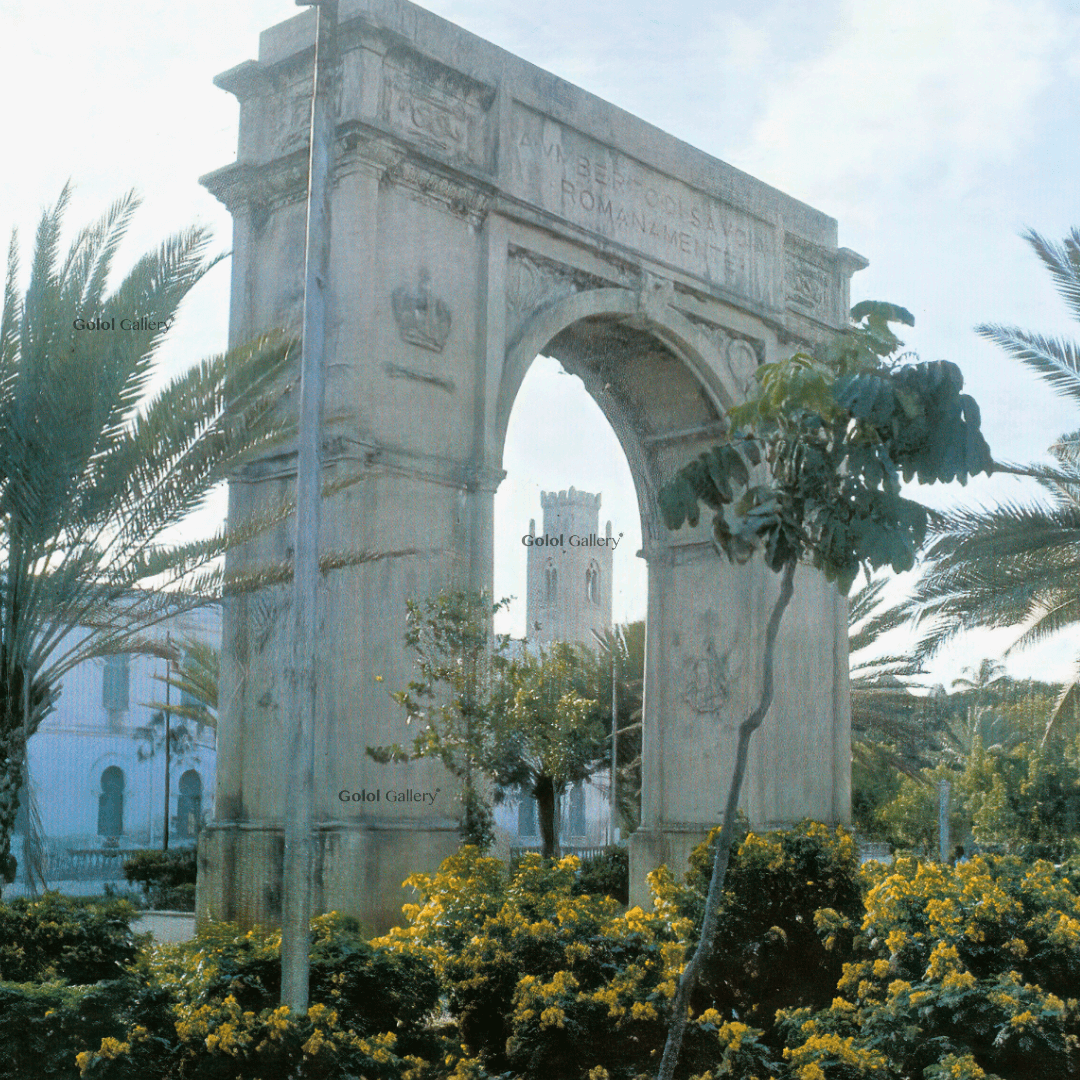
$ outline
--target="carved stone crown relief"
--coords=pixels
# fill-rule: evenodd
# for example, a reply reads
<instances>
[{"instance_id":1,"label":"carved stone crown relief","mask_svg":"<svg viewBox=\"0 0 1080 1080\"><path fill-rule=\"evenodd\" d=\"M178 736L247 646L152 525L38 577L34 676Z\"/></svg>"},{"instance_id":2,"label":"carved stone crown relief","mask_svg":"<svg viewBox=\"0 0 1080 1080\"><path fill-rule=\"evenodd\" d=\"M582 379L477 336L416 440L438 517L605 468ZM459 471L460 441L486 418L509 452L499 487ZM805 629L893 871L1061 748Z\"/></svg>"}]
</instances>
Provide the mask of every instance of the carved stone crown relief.
<instances>
[{"instance_id":1,"label":"carved stone crown relief","mask_svg":"<svg viewBox=\"0 0 1080 1080\"><path fill-rule=\"evenodd\" d=\"M431 293L429 272L425 269L420 269L418 289L411 291L403 286L396 288L392 296L392 308L401 338L405 341L434 352L441 352L445 346L451 327L451 314L448 305Z\"/></svg>"}]
</instances>

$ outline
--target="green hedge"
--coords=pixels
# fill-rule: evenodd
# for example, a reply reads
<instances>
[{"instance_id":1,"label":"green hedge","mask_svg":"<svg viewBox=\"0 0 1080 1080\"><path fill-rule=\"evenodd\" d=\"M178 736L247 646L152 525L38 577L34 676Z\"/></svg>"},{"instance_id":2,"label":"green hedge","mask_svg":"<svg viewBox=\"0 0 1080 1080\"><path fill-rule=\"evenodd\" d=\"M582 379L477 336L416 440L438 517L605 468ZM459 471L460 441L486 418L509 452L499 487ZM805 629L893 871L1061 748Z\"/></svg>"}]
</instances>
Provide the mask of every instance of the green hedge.
<instances>
[{"instance_id":1,"label":"green hedge","mask_svg":"<svg viewBox=\"0 0 1080 1080\"><path fill-rule=\"evenodd\" d=\"M612 845L606 848L601 853L583 860L573 891L575 895L590 894L610 896L624 906L629 903L629 853L626 848Z\"/></svg>"},{"instance_id":2,"label":"green hedge","mask_svg":"<svg viewBox=\"0 0 1080 1080\"><path fill-rule=\"evenodd\" d=\"M64 896L50 891L39 898L19 898L0 904L0 980L15 982L44 982L61 979L78 985L120 978L136 956L136 943L130 924L137 912L133 905L123 900L92 900Z\"/></svg>"},{"instance_id":3,"label":"green hedge","mask_svg":"<svg viewBox=\"0 0 1080 1080\"><path fill-rule=\"evenodd\" d=\"M149 906L156 909L190 911L195 911L195 891L197 875L197 854L195 848L181 848L165 852L158 850L146 850L138 852L124 862L123 871L126 880L140 885Z\"/></svg>"},{"instance_id":4,"label":"green hedge","mask_svg":"<svg viewBox=\"0 0 1080 1080\"><path fill-rule=\"evenodd\" d=\"M99 1046L104 1038L117 1040L125 1031L122 1015L133 994L139 991L138 983L130 978L85 986L66 986L59 982L36 984L0 983L0 1080L27 1080L46 1077L58 1080L76 1080L80 1075L76 1054L87 1045Z\"/></svg>"},{"instance_id":5,"label":"green hedge","mask_svg":"<svg viewBox=\"0 0 1080 1080\"><path fill-rule=\"evenodd\" d=\"M443 863L438 873L411 877L421 902L405 907L407 925L369 942L356 921L333 913L313 920L311 1010L301 1017L280 1006L280 934L217 924L182 946L148 946L133 959L126 904L94 905L55 896L0 906L0 953L11 972L40 983L0 983L0 1079L40 1076L97 1080L248 1080L295 1076L315 1080L646 1080L655 1075L678 974L699 925L710 868L708 847L701 844L681 880L664 867L651 875L655 911L623 910L613 898L582 889L582 869L574 856L549 864L527 855L515 872L467 847ZM719 942L695 1001L679 1080L1021 1080L1080 1076L1080 868L1007 857L977 857L956 867L899 858L894 866L858 866L853 838L846 831L808 823L789 831L743 837L729 868ZM63 986L63 978L103 979L90 985Z\"/></svg>"}]
</instances>

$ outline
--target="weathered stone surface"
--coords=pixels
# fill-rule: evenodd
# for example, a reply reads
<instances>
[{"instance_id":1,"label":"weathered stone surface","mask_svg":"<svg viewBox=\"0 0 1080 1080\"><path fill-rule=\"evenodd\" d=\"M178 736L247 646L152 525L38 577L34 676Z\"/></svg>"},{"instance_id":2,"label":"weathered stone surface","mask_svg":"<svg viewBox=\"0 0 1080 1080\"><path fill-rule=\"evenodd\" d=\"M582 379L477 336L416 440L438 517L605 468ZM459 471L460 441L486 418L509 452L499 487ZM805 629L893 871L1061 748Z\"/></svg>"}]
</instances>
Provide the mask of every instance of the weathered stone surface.
<instances>
[{"instance_id":1,"label":"weathered stone surface","mask_svg":"<svg viewBox=\"0 0 1080 1080\"><path fill-rule=\"evenodd\" d=\"M655 511L658 486L718 433L725 408L745 394L756 366L839 328L848 306L848 278L864 261L836 245L836 221L404 0L341 0L324 445L328 479L342 483L324 513L324 548L381 552L379 561L327 573L322 601L317 761L318 905L352 911L376 928L398 920L406 873L431 868L456 845L454 786L433 764L377 765L363 753L367 745L407 740L409 733L386 689L405 686L412 672L402 642L406 600L448 585L491 585L493 501L511 407L527 368L541 350L581 376L622 441L637 487L650 576L642 829L631 842L635 900L643 899L644 873L662 859L679 862L720 815L737 723L758 694L760 646L775 581L762 568L721 564L703 530L668 535ZM217 815L202 844L199 915L270 924L280 917L281 834L289 806L283 697L291 651L288 591L279 586L231 600L226 615ZM241 101L238 160L203 179L235 216L231 336L237 342L270 325L297 324L301 310L308 109L314 14L309 11L263 33L258 57L217 79ZM849 818L849 729L844 603L807 567L783 629L777 702L758 737L744 804L755 824L774 825L809 816L838 822ZM240 522L285 498L294 479L292 454L254 463L231 487L230 516ZM283 525L230 556L230 570L286 559L292 532ZM430 801L389 801L391 790L430 793ZM378 802L342 800L342 792L380 792Z\"/></svg>"}]
</instances>

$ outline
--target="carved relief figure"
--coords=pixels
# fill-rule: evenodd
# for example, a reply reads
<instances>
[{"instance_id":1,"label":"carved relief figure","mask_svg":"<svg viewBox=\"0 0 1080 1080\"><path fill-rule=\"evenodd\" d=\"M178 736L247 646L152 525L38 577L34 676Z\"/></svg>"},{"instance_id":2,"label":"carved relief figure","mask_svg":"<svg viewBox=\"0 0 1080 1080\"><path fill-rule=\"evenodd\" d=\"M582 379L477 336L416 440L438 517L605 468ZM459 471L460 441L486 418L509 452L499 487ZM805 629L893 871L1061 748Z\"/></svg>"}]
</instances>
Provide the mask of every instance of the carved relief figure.
<instances>
[{"instance_id":1,"label":"carved relief figure","mask_svg":"<svg viewBox=\"0 0 1080 1080\"><path fill-rule=\"evenodd\" d=\"M706 642L704 654L696 657L688 657L684 662L686 685L683 696L684 701L698 714L718 714L727 698L729 681L729 652L718 656L714 642L710 637Z\"/></svg>"}]
</instances>

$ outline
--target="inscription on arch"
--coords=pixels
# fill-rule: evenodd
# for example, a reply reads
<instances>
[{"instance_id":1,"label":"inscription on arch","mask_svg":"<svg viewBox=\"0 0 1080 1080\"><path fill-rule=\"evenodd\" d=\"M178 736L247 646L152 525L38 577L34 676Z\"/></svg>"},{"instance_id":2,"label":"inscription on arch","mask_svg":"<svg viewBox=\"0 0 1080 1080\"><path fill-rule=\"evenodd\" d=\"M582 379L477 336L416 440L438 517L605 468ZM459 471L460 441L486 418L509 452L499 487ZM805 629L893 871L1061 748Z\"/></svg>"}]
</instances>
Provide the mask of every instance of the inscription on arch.
<instances>
[{"instance_id":1,"label":"inscription on arch","mask_svg":"<svg viewBox=\"0 0 1080 1080\"><path fill-rule=\"evenodd\" d=\"M776 252L776 234L773 225L643 164L633 158L519 104L513 112L512 147L512 186L516 195L573 224L769 307L777 306L776 291L769 265Z\"/></svg>"}]
</instances>

